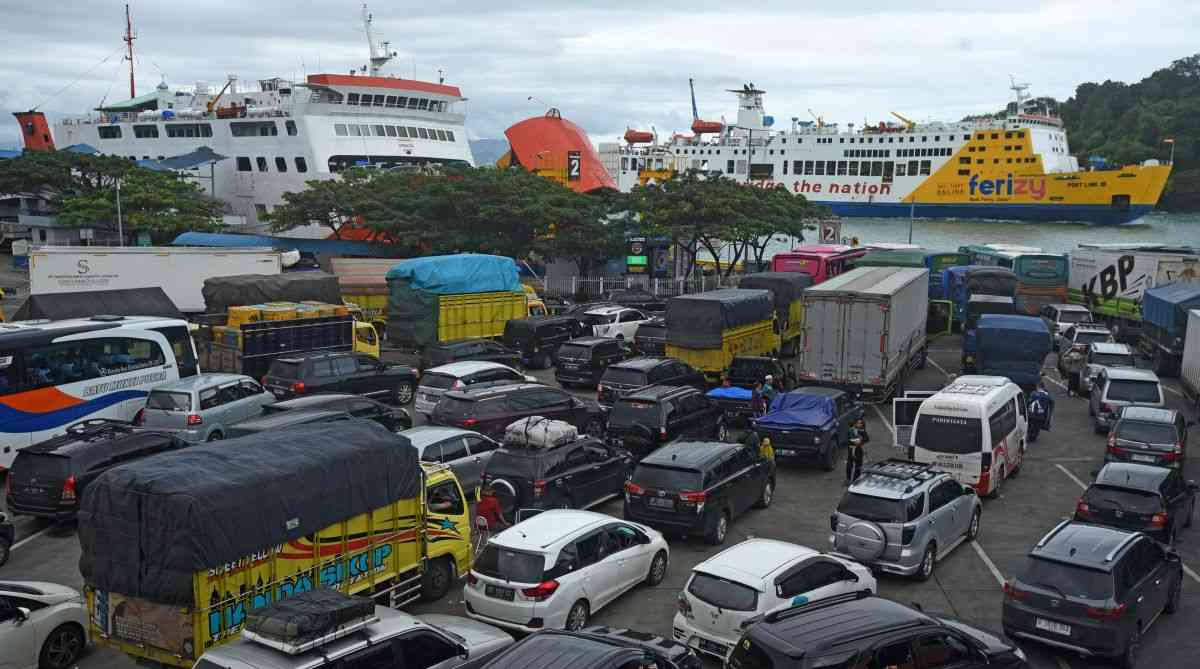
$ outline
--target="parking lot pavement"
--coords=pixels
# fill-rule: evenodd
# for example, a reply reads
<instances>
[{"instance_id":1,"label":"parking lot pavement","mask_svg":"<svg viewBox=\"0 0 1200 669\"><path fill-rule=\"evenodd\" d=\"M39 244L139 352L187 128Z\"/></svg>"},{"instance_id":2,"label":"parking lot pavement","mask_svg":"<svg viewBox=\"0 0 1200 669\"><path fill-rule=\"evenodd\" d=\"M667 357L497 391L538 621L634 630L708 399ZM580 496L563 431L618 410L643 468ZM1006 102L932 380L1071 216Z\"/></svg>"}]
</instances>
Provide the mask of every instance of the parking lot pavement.
<instances>
[{"instance_id":1,"label":"parking lot pavement","mask_svg":"<svg viewBox=\"0 0 1200 669\"><path fill-rule=\"evenodd\" d=\"M1068 398L1065 389L1049 383L1056 405L1053 428L1029 446L1021 474L1005 483L998 498L986 500L978 542L961 545L936 566L933 578L923 583L886 575L879 578L880 594L905 602L918 602L926 611L948 614L999 632L1002 595L1000 579L1015 574L1031 546L1056 524L1071 514L1082 487L1102 464L1104 438L1091 432L1085 399ZM843 491L841 461L836 471L827 473L807 466L780 465L776 498L769 510L753 510L732 523L728 544L750 536L777 538L817 548L828 548L829 515ZM641 586L596 614L594 622L670 635L676 595L687 580L691 567L720 550L696 538L671 540L672 560L666 579L656 588ZM0 574L1 579L43 579L79 587L78 546L71 528L51 528L18 548ZM1200 636L1190 632L1186 622L1200 617L1200 577L1186 577L1181 613L1161 617L1150 630L1143 646L1141 666L1183 667L1200 655ZM957 341L948 340L935 347L928 366L908 381L911 387L938 386L958 370ZM874 461L901 454L891 447L890 405L865 413L871 441L867 448L867 460ZM1022 643L1033 667L1087 669L1112 666L1108 663L1056 653L1034 644ZM136 665L127 658L107 650L92 650L79 665L84 669L131 669ZM1192 574L1200 573L1200 525L1185 531L1177 548ZM441 601L414 607L413 612L463 614L462 593L457 589ZM41 531L46 525L21 519L17 538ZM622 511L619 499L595 509L619 517ZM1168 392L1167 402L1174 408L1185 408L1183 397ZM1189 478L1200 478L1194 456L1185 469ZM538 370L533 374L553 385L553 370ZM594 392L573 390L580 397L594 399ZM1051 355L1046 370L1056 380ZM1177 380L1165 380L1167 386L1178 391ZM1200 448L1193 436L1188 447Z\"/></svg>"}]
</instances>

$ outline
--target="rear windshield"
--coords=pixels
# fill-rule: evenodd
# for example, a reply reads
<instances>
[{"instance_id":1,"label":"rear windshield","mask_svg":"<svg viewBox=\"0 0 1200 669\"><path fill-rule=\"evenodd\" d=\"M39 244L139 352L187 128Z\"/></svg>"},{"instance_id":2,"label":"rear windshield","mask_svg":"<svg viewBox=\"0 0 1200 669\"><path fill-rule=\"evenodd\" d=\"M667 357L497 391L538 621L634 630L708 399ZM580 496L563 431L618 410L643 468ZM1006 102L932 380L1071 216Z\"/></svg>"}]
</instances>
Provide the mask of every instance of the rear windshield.
<instances>
[{"instance_id":1,"label":"rear windshield","mask_svg":"<svg viewBox=\"0 0 1200 669\"><path fill-rule=\"evenodd\" d=\"M191 393L160 391L151 391L148 396L146 406L150 409L180 412L184 412L191 411Z\"/></svg>"},{"instance_id":2,"label":"rear windshield","mask_svg":"<svg viewBox=\"0 0 1200 669\"><path fill-rule=\"evenodd\" d=\"M1074 565L1060 563L1038 558L1032 557L1027 560L1023 573L1019 576L1021 581L1030 585L1058 592L1064 596L1099 600L1107 599L1113 595L1111 574Z\"/></svg>"},{"instance_id":3,"label":"rear windshield","mask_svg":"<svg viewBox=\"0 0 1200 669\"><path fill-rule=\"evenodd\" d=\"M512 477L530 479L538 477L539 461L537 455L532 453L516 452L507 448L494 451L486 466L487 473L493 478Z\"/></svg>"},{"instance_id":4,"label":"rear windshield","mask_svg":"<svg viewBox=\"0 0 1200 669\"><path fill-rule=\"evenodd\" d=\"M655 426L659 425L660 405L655 402L641 401L634 401L623 399L616 402L608 418L608 425L615 426L648 425Z\"/></svg>"},{"instance_id":5,"label":"rear windshield","mask_svg":"<svg viewBox=\"0 0 1200 669\"><path fill-rule=\"evenodd\" d=\"M899 523L909 522L920 517L924 507L924 493L904 500L882 498L850 492L846 492L843 496L837 508L838 512L852 517L856 519L876 522Z\"/></svg>"},{"instance_id":6,"label":"rear windshield","mask_svg":"<svg viewBox=\"0 0 1200 669\"><path fill-rule=\"evenodd\" d=\"M666 325L659 323L644 323L638 326L635 337L658 338L662 338L666 336Z\"/></svg>"},{"instance_id":7,"label":"rear windshield","mask_svg":"<svg viewBox=\"0 0 1200 669\"><path fill-rule=\"evenodd\" d=\"M1092 364L1103 366L1125 366L1132 367L1136 365L1133 356L1128 354L1102 353L1097 353L1092 356Z\"/></svg>"},{"instance_id":8,"label":"rear windshield","mask_svg":"<svg viewBox=\"0 0 1200 669\"><path fill-rule=\"evenodd\" d=\"M1099 484L1092 484L1085 493L1084 497L1086 502L1104 508L1113 508L1130 513L1149 514L1156 513L1162 510L1161 500L1157 494Z\"/></svg>"},{"instance_id":9,"label":"rear windshield","mask_svg":"<svg viewBox=\"0 0 1200 669\"><path fill-rule=\"evenodd\" d=\"M774 669L774 663L770 653L748 635L743 638L741 642L736 644L728 660L728 666L732 669ZM196 669L212 669L198 667Z\"/></svg>"},{"instance_id":10,"label":"rear windshield","mask_svg":"<svg viewBox=\"0 0 1200 669\"><path fill-rule=\"evenodd\" d=\"M643 464L638 464L631 480L639 485L652 489L672 491L698 491L703 490L703 475L700 471Z\"/></svg>"},{"instance_id":11,"label":"rear windshield","mask_svg":"<svg viewBox=\"0 0 1200 669\"><path fill-rule=\"evenodd\" d=\"M763 379L765 376L774 372L773 367L770 361L737 359L735 358L727 374L731 377Z\"/></svg>"},{"instance_id":12,"label":"rear windshield","mask_svg":"<svg viewBox=\"0 0 1200 669\"><path fill-rule=\"evenodd\" d=\"M1161 399L1158 383L1151 381L1141 381L1113 379L1109 381L1106 397L1107 400L1132 402L1159 403Z\"/></svg>"},{"instance_id":13,"label":"rear windshield","mask_svg":"<svg viewBox=\"0 0 1200 669\"><path fill-rule=\"evenodd\" d=\"M688 586L688 593L706 603L721 609L740 611L752 611L756 609L758 592L747 586L701 572L695 572Z\"/></svg>"},{"instance_id":14,"label":"rear windshield","mask_svg":"<svg viewBox=\"0 0 1200 669\"><path fill-rule=\"evenodd\" d=\"M587 326L605 325L616 321L617 315L607 316L603 315L585 314L581 319L582 323Z\"/></svg>"},{"instance_id":15,"label":"rear windshield","mask_svg":"<svg viewBox=\"0 0 1200 669\"><path fill-rule=\"evenodd\" d=\"M561 346L558 350L558 359L581 360L589 360L591 356L591 347L575 344L568 343Z\"/></svg>"},{"instance_id":16,"label":"rear windshield","mask_svg":"<svg viewBox=\"0 0 1200 669\"><path fill-rule=\"evenodd\" d=\"M1142 422L1125 420L1118 424L1115 437L1119 439L1145 443L1160 446L1168 450L1173 448L1178 438L1174 425L1170 424Z\"/></svg>"},{"instance_id":17,"label":"rear windshield","mask_svg":"<svg viewBox=\"0 0 1200 669\"><path fill-rule=\"evenodd\" d=\"M274 360L271 364L268 371L268 376L287 379L296 379L301 378L301 363L288 361Z\"/></svg>"},{"instance_id":18,"label":"rear windshield","mask_svg":"<svg viewBox=\"0 0 1200 669\"><path fill-rule=\"evenodd\" d=\"M639 370L619 368L620 367L609 367L605 371L600 382L622 385L632 385L637 386L646 385L646 373Z\"/></svg>"},{"instance_id":19,"label":"rear windshield","mask_svg":"<svg viewBox=\"0 0 1200 669\"><path fill-rule=\"evenodd\" d=\"M430 373L426 372L421 378L419 384L421 387L444 390L449 389L457 379L453 376L437 373Z\"/></svg>"},{"instance_id":20,"label":"rear windshield","mask_svg":"<svg viewBox=\"0 0 1200 669\"><path fill-rule=\"evenodd\" d=\"M476 410L478 405L484 404L472 400L461 398L443 396L438 402L435 411L440 415L452 417L464 417L474 415L478 415Z\"/></svg>"},{"instance_id":21,"label":"rear windshield","mask_svg":"<svg viewBox=\"0 0 1200 669\"><path fill-rule=\"evenodd\" d=\"M499 547L489 543L475 560L473 569L483 575L519 583L541 583L545 561L541 554L527 553Z\"/></svg>"},{"instance_id":22,"label":"rear windshield","mask_svg":"<svg viewBox=\"0 0 1200 669\"><path fill-rule=\"evenodd\" d=\"M1061 311L1058 315L1058 322L1063 323L1074 323L1091 322L1091 316L1089 312L1075 311Z\"/></svg>"},{"instance_id":23,"label":"rear windshield","mask_svg":"<svg viewBox=\"0 0 1200 669\"><path fill-rule=\"evenodd\" d=\"M1087 345L1093 343L1108 342L1110 337L1108 333L1100 332L1093 332L1087 331L1085 332L1077 332L1074 341L1075 344Z\"/></svg>"},{"instance_id":24,"label":"rear windshield","mask_svg":"<svg viewBox=\"0 0 1200 669\"><path fill-rule=\"evenodd\" d=\"M914 443L916 447L935 452L964 454L981 452L983 440L982 435L982 424L980 419L922 414L917 421Z\"/></svg>"},{"instance_id":25,"label":"rear windshield","mask_svg":"<svg viewBox=\"0 0 1200 669\"><path fill-rule=\"evenodd\" d=\"M12 469L25 479L32 478L55 480L65 479L70 473L70 460L65 457L54 455L25 452L19 452L14 461Z\"/></svg>"}]
</instances>

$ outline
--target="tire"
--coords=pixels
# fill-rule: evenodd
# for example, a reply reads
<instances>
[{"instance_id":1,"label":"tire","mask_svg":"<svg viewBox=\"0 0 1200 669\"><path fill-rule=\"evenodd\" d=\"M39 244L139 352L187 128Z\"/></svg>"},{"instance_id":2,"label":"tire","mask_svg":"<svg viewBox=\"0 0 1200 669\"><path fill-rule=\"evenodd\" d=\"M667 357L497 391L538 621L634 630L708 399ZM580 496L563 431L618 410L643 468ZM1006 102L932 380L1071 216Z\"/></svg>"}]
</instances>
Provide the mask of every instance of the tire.
<instances>
[{"instance_id":1,"label":"tire","mask_svg":"<svg viewBox=\"0 0 1200 669\"><path fill-rule=\"evenodd\" d=\"M568 613L565 623L565 629L569 631L578 631L586 627L589 616L589 609L586 600L578 600L572 606Z\"/></svg>"},{"instance_id":2,"label":"tire","mask_svg":"<svg viewBox=\"0 0 1200 669\"><path fill-rule=\"evenodd\" d=\"M1169 593L1164 608L1164 613L1169 614L1174 614L1179 610L1181 601L1182 575L1176 579L1176 581Z\"/></svg>"},{"instance_id":3,"label":"tire","mask_svg":"<svg viewBox=\"0 0 1200 669\"><path fill-rule=\"evenodd\" d=\"M972 541L976 539L979 533L980 529L981 511L977 508L974 512L966 534L966 538L968 541Z\"/></svg>"},{"instance_id":4,"label":"tire","mask_svg":"<svg viewBox=\"0 0 1200 669\"><path fill-rule=\"evenodd\" d=\"M207 442L211 442L218 441L223 439L223 435L218 431L210 434L206 440Z\"/></svg>"},{"instance_id":5,"label":"tire","mask_svg":"<svg viewBox=\"0 0 1200 669\"><path fill-rule=\"evenodd\" d=\"M83 631L76 624L68 623L55 628L46 639L39 654L39 669L68 669L76 663L85 646Z\"/></svg>"},{"instance_id":6,"label":"tire","mask_svg":"<svg viewBox=\"0 0 1200 669\"><path fill-rule=\"evenodd\" d=\"M729 514L723 510L718 511L711 515L704 537L706 542L712 545L723 545L727 536L729 520Z\"/></svg>"},{"instance_id":7,"label":"tire","mask_svg":"<svg viewBox=\"0 0 1200 669\"><path fill-rule=\"evenodd\" d=\"M653 587L658 585L665 579L668 563L667 554L663 551L659 551L654 557L649 568L645 581L646 585Z\"/></svg>"},{"instance_id":8,"label":"tire","mask_svg":"<svg viewBox=\"0 0 1200 669\"><path fill-rule=\"evenodd\" d=\"M1127 640L1125 648L1122 654L1118 659L1117 664L1124 669L1136 669L1137 658L1140 652L1141 636L1141 630L1136 628Z\"/></svg>"},{"instance_id":9,"label":"tire","mask_svg":"<svg viewBox=\"0 0 1200 669\"><path fill-rule=\"evenodd\" d=\"M768 508L772 502L773 498L775 483L773 480L768 479L765 483L759 498L754 505L757 508Z\"/></svg>"},{"instance_id":10,"label":"tire","mask_svg":"<svg viewBox=\"0 0 1200 669\"><path fill-rule=\"evenodd\" d=\"M1031 443L1036 443L1037 439L1040 429L1036 428L1030 428L1028 432L1028 441Z\"/></svg>"},{"instance_id":11,"label":"tire","mask_svg":"<svg viewBox=\"0 0 1200 669\"><path fill-rule=\"evenodd\" d=\"M836 466L837 454L840 449L838 444L836 444L836 440L832 440L827 446L827 451L821 460L821 467L824 471L829 472L834 471Z\"/></svg>"},{"instance_id":12,"label":"tire","mask_svg":"<svg viewBox=\"0 0 1200 669\"><path fill-rule=\"evenodd\" d=\"M10 555L11 544L7 538L0 538L0 566L3 566L7 562Z\"/></svg>"},{"instance_id":13,"label":"tire","mask_svg":"<svg viewBox=\"0 0 1200 669\"><path fill-rule=\"evenodd\" d=\"M439 558L429 563L423 576L421 595L422 600L429 602L440 600L450 591L453 583L453 574L454 570L448 558Z\"/></svg>"},{"instance_id":14,"label":"tire","mask_svg":"<svg viewBox=\"0 0 1200 669\"><path fill-rule=\"evenodd\" d=\"M411 382L404 382L397 385L393 393L393 399L395 404L400 405L407 405L413 401L415 394L415 385Z\"/></svg>"},{"instance_id":15,"label":"tire","mask_svg":"<svg viewBox=\"0 0 1200 669\"><path fill-rule=\"evenodd\" d=\"M931 542L927 546L922 558L921 563L917 571L914 575L915 580L923 582L927 581L932 575L936 558L936 545Z\"/></svg>"}]
</instances>

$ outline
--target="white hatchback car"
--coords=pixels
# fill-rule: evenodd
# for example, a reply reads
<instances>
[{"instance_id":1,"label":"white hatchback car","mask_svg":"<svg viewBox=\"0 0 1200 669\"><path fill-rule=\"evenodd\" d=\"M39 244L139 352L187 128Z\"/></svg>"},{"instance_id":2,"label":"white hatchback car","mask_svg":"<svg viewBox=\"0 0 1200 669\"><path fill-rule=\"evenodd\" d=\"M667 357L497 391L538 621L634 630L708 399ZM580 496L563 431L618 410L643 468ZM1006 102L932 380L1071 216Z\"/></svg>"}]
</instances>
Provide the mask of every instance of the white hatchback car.
<instances>
[{"instance_id":1,"label":"white hatchback car","mask_svg":"<svg viewBox=\"0 0 1200 669\"><path fill-rule=\"evenodd\" d=\"M74 666L87 646L88 614L81 593L67 587L45 582L0 582L0 667L16 669L68 669Z\"/></svg>"},{"instance_id":2,"label":"white hatchback car","mask_svg":"<svg viewBox=\"0 0 1200 669\"><path fill-rule=\"evenodd\" d=\"M606 306L596 308L586 312L583 317L584 324L592 327L594 336L614 338L633 341L639 325L652 319L641 311L633 308L617 306Z\"/></svg>"},{"instance_id":3,"label":"white hatchback car","mask_svg":"<svg viewBox=\"0 0 1200 669\"><path fill-rule=\"evenodd\" d=\"M495 625L524 632L555 628L577 631L585 627L591 615L640 582L657 586L666 575L670 550L661 533L639 524L588 511L560 509L544 511L491 537L476 559L464 589L467 616Z\"/></svg>"},{"instance_id":4,"label":"white hatchback car","mask_svg":"<svg viewBox=\"0 0 1200 669\"><path fill-rule=\"evenodd\" d=\"M876 580L867 567L850 559L785 542L767 539L749 539L727 549L695 566L687 583L678 596L678 610L673 621L673 638L705 654L724 660L737 642L747 625L771 611L839 595L864 591L876 593Z\"/></svg>"}]
</instances>

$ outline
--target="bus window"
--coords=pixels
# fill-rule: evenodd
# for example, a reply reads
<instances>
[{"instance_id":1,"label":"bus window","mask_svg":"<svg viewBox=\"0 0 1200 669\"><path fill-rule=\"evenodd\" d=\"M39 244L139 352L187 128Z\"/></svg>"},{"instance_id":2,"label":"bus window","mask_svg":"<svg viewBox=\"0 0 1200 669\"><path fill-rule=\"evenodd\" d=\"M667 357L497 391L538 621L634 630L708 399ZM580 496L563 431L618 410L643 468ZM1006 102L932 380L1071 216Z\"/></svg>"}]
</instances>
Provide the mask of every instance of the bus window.
<instances>
[{"instance_id":1,"label":"bus window","mask_svg":"<svg viewBox=\"0 0 1200 669\"><path fill-rule=\"evenodd\" d=\"M171 347L179 369L180 378L198 375L198 365L191 338L186 325L157 328L155 330L164 336Z\"/></svg>"},{"instance_id":2,"label":"bus window","mask_svg":"<svg viewBox=\"0 0 1200 669\"><path fill-rule=\"evenodd\" d=\"M21 389L21 374L19 366L20 356L19 352L0 352L0 396L16 392Z\"/></svg>"}]
</instances>

